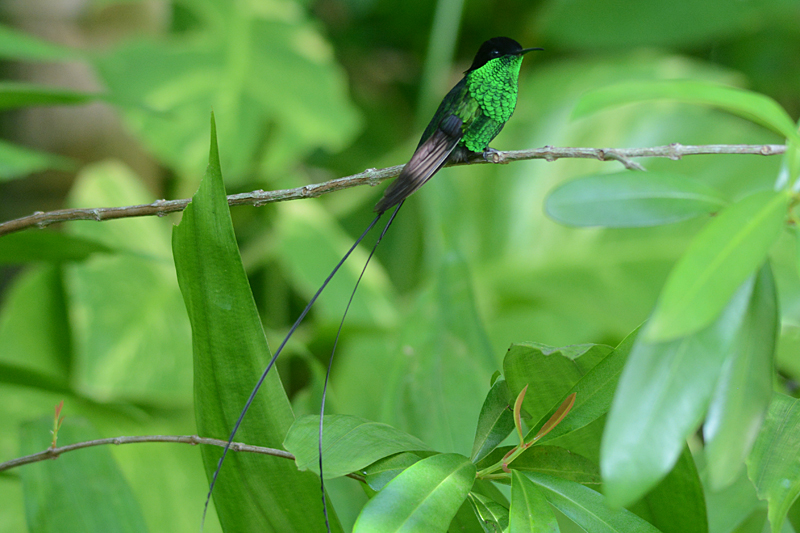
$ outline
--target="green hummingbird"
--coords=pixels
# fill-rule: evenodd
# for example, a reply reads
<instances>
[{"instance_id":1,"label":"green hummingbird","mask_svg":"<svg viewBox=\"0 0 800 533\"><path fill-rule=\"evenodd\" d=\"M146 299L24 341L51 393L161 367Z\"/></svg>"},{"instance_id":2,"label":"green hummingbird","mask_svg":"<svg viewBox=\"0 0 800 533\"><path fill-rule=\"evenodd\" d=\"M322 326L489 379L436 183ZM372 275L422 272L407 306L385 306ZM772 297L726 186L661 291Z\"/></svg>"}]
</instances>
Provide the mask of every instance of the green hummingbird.
<instances>
[{"instance_id":1,"label":"green hummingbird","mask_svg":"<svg viewBox=\"0 0 800 533\"><path fill-rule=\"evenodd\" d=\"M495 37L483 43L461 81L446 95L424 132L414 154L374 208L377 215L331 272L297 319L276 351L253 389L232 431L212 478L203 513L204 520L212 492L227 452L244 417L257 392L286 344L319 296L353 251L373 228L384 213L391 208L396 208L376 241L362 271L362 276L379 243L388 230L404 200L423 185L448 161L461 162L482 154L486 159L493 151L488 145L497 136L511 116L516 106L518 77L523 55L538 48L523 49L517 41L506 37ZM323 390L320 420L320 446L319 469L321 477L323 472L321 442L324 405L330 367L329 363ZM339 333L361 278L359 276L339 327ZM323 483L323 506L327 528L330 532L325 500Z\"/></svg>"},{"instance_id":2,"label":"green hummingbird","mask_svg":"<svg viewBox=\"0 0 800 533\"><path fill-rule=\"evenodd\" d=\"M414 154L399 176L386 190L383 197L374 208L375 212L382 213L401 202L425 183L447 162L462 162L481 153L486 157L492 152L488 145L500 132L516 108L518 78L523 54L542 48L523 48L517 41L506 37L496 37L483 42L470 67L459 82L444 98L424 132Z\"/></svg>"}]
</instances>

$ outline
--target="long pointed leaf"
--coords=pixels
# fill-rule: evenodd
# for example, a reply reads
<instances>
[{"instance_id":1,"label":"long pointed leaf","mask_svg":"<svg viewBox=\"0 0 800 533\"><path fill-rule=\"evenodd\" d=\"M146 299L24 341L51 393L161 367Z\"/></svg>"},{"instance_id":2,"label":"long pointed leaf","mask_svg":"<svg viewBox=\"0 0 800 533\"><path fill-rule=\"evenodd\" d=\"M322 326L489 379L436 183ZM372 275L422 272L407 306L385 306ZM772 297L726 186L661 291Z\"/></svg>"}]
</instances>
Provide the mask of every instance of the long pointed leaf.
<instances>
[{"instance_id":1,"label":"long pointed leaf","mask_svg":"<svg viewBox=\"0 0 800 533\"><path fill-rule=\"evenodd\" d=\"M613 510L606 505L603 495L580 484L555 477L531 472L523 472L526 477L543 490L545 497L549 503L586 531L593 533L628 533L634 531L638 533L655 533L659 530L633 513L624 509Z\"/></svg>"},{"instance_id":2,"label":"long pointed leaf","mask_svg":"<svg viewBox=\"0 0 800 533\"><path fill-rule=\"evenodd\" d=\"M509 510L509 533L559 533L559 528L555 516L541 490L528 478L516 470L512 470L511 493L511 506Z\"/></svg>"},{"instance_id":3,"label":"long pointed leaf","mask_svg":"<svg viewBox=\"0 0 800 533\"><path fill-rule=\"evenodd\" d=\"M477 425L475 438L471 455L471 461L476 462L483 458L505 439L514 429L514 419L509 407L512 399L507 382L503 380L497 380L491 388L482 406Z\"/></svg>"},{"instance_id":4,"label":"long pointed leaf","mask_svg":"<svg viewBox=\"0 0 800 533\"><path fill-rule=\"evenodd\" d=\"M366 505L359 516L354 527L354 533L388 533L399 532L408 533L417 532L434 533L447 531L449 524L464 501L475 480L476 468L467 458L456 454L439 454L415 463L391 481L373 498Z\"/></svg>"},{"instance_id":5,"label":"long pointed leaf","mask_svg":"<svg viewBox=\"0 0 800 533\"><path fill-rule=\"evenodd\" d=\"M685 445L685 440L697 429L708 406L725 359L734 348L740 326L749 307L756 283L762 283L762 276L752 278L742 285L718 320L708 328L680 339L661 343L650 343L641 336L637 339L621 377L604 432L601 451L601 468L605 485L604 492L614 505L623 506L638 500L671 470Z\"/></svg>"},{"instance_id":6,"label":"long pointed leaf","mask_svg":"<svg viewBox=\"0 0 800 533\"><path fill-rule=\"evenodd\" d=\"M178 279L191 322L194 357L194 398L198 433L204 437L227 438L270 353L239 254L222 181L213 118L211 150L208 169L198 191L184 213L182 221L173 231L173 248ZM310 473L297 471L293 463L285 459L258 455L229 453L220 473L214 493L214 500L223 529L230 531L310 532L324 530L318 478ZM294 418L277 372L272 372L265 381L237 435L241 441L279 448ZM202 451L207 476L211 477L221 454L221 449L203 446ZM342 530L334 518L333 528Z\"/></svg>"},{"instance_id":7,"label":"long pointed leaf","mask_svg":"<svg viewBox=\"0 0 800 533\"><path fill-rule=\"evenodd\" d=\"M773 365L779 322L777 295L770 267L766 264L761 274L761 282L756 285L750 307L740 329L737 342L731 355L725 362L703 429L705 444L705 456L708 462L707 471L711 488L718 491L734 482L742 470L746 459L758 435L772 396Z\"/></svg>"},{"instance_id":8,"label":"long pointed leaf","mask_svg":"<svg viewBox=\"0 0 800 533\"><path fill-rule=\"evenodd\" d=\"M764 260L770 247L778 238L784 226L790 196L784 192L762 191L748 196L725 209L694 238L688 249L668 277L656 308L644 334L651 341L665 341L698 331L715 320L737 289L756 269Z\"/></svg>"}]
</instances>

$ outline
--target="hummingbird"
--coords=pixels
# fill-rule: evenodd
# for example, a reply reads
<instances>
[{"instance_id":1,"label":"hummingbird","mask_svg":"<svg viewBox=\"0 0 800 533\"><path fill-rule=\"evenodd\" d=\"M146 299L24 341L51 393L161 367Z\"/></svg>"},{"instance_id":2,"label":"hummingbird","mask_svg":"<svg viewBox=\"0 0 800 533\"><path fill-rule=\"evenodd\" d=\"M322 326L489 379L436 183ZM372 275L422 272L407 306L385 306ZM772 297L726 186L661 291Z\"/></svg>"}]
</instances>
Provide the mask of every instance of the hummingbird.
<instances>
[{"instance_id":1,"label":"hummingbird","mask_svg":"<svg viewBox=\"0 0 800 533\"><path fill-rule=\"evenodd\" d=\"M507 37L496 37L483 42L471 65L462 78L444 98L425 130L413 155L396 179L386 190L374 208L377 215L331 272L297 319L276 351L252 391L233 429L211 481L203 515L204 520L212 492L226 454L245 415L256 394L284 347L324 289L353 251L373 228L385 212L394 207L392 215L376 241L356 283L345 311L334 344L335 349L348 310L364 272L378 245L388 230L404 201L425 183L448 162L463 162L482 155L487 161L494 151L488 145L500 132L516 108L518 77L524 53L542 48L524 48L516 41ZM331 367L330 362L323 389L320 419L320 452L319 465L326 525L329 530L322 470L322 418L329 374Z\"/></svg>"},{"instance_id":2,"label":"hummingbird","mask_svg":"<svg viewBox=\"0 0 800 533\"><path fill-rule=\"evenodd\" d=\"M494 150L487 146L500 132L516 108L518 77L524 53L542 48L523 48L517 41L506 37L495 37L484 42L479 49L471 65L462 78L444 98L425 130L413 155L396 180L388 187L380 201L375 205L374 212L381 213L400 203L423 185L447 162L463 162L480 154L487 158Z\"/></svg>"}]
</instances>

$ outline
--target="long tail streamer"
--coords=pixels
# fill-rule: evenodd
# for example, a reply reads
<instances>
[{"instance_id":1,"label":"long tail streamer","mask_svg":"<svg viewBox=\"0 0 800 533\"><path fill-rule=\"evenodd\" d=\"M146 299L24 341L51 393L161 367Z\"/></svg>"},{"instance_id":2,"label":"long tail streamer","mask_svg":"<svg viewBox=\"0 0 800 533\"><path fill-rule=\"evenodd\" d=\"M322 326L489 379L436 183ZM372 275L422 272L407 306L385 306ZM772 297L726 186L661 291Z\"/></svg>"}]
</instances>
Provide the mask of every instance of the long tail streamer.
<instances>
[{"instance_id":1,"label":"long tail streamer","mask_svg":"<svg viewBox=\"0 0 800 533\"><path fill-rule=\"evenodd\" d=\"M204 523L212 493L224 460L228 451L243 420L258 391L287 343L320 295L350 255L377 223L383 213L379 213L372 221L331 272L297 319L276 351L254 387L233 429L221 456L211 481L204 507L200 531L202 532ZM391 215L393 220L398 209ZM388 227L381 233L381 239Z\"/></svg>"},{"instance_id":2,"label":"long tail streamer","mask_svg":"<svg viewBox=\"0 0 800 533\"><path fill-rule=\"evenodd\" d=\"M389 220L373 246L371 251L366 261L356 282L342 317L334 342L325 377L320 409L318 447L319 453L319 469L323 509L327 531L327 533L331 533L327 508L323 470L322 444L323 430L323 420L328 383L330 377L334 356L347 314L352 303L358 287L370 261L372 258L378 246L394 220L404 200L401 200L393 212Z\"/></svg>"}]
</instances>

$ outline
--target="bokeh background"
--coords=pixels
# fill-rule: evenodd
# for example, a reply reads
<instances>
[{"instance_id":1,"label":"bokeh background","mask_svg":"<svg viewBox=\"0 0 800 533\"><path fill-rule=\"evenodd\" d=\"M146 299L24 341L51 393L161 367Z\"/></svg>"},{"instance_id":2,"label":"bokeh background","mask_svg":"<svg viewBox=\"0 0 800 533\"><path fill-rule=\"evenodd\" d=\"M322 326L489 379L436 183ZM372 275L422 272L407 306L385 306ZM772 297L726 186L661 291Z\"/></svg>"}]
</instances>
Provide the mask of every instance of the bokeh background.
<instances>
[{"instance_id":1,"label":"bokeh background","mask_svg":"<svg viewBox=\"0 0 800 533\"><path fill-rule=\"evenodd\" d=\"M294 187L406 162L439 100L467 68L481 41L501 34L543 49L524 58L516 114L492 145L499 150L557 146L632 147L670 144L781 143L775 133L720 111L666 102L632 104L578 119L570 118L575 103L589 90L629 80L695 79L751 89L774 98L796 120L800 111L800 3L790 0L563 1L281 0L227 1L4 0L0 7L0 75L2 79L105 95L83 105L20 108L0 113L0 135L5 160L0 166L0 220L66 207L106 207L188 197L196 190L207 160L210 110L216 114L223 175L229 193ZM348 319L334 366L328 410L380 420L409 431L441 451L469 452L481 402L509 344L530 341L556 346L588 342L615 344L649 316L667 273L705 220L641 229L569 229L546 218L542 203L552 187L583 174L620 170L618 163L577 160L447 168L407 202L370 266ZM170 231L181 215L158 218L66 223L53 229L99 241L111 250L80 261L44 261L0 266L0 461L20 454L19 423L45 415L63 398L67 418L86 418L99 435L194 433L190 329L172 265ZM275 347L324 277L369 221L384 186L343 191L318 199L231 209L241 252L271 346ZM183 445L149 444L112 449L152 531L195 531L207 487L198 450ZM366 252L360 252L325 293L278 364L297 414L316 413L324 370L341 314ZM775 182L780 158L724 155L641 161L646 167L688 175L722 189L732 201ZM800 291L793 238L787 233L771 251L783 311L778 361L782 390L794 394L800 371ZM0 532L26 529L20 474L0 475ZM366 498L352 479L331 482L332 496L344 524L351 523Z\"/></svg>"}]
</instances>

